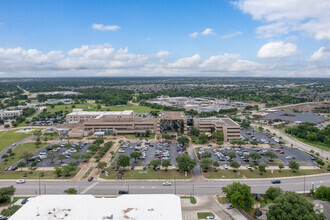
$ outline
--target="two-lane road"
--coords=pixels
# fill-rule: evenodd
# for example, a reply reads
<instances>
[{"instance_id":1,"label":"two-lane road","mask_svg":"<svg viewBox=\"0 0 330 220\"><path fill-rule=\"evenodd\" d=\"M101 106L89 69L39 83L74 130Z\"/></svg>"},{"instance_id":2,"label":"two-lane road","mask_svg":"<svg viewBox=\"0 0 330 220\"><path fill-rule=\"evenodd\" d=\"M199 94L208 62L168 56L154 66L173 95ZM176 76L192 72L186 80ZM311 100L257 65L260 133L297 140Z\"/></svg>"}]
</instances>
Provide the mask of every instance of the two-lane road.
<instances>
[{"instance_id":1,"label":"two-lane road","mask_svg":"<svg viewBox=\"0 0 330 220\"><path fill-rule=\"evenodd\" d=\"M28 181L24 184L18 184L14 181L0 181L0 187L3 187L13 185L16 187L16 195L33 195L38 194L40 188L41 194L62 194L68 188L73 187L85 194L102 195L117 195L119 190L128 190L132 194L163 194L167 193L186 194L221 194L221 187L222 187L235 181L231 180L218 180L203 182L181 181L172 181L172 186L163 186L161 181L119 181L81 182L59 181L43 181L41 180L39 189L39 181ZM284 190L302 192L304 191L309 192L313 185L323 185L330 186L330 174L325 175L313 176L306 177L304 182L304 177L286 178L281 179L282 183L274 185L280 187ZM264 193L270 186L274 186L269 179L256 179L252 180L239 180L239 182L250 185L253 193Z\"/></svg>"}]
</instances>

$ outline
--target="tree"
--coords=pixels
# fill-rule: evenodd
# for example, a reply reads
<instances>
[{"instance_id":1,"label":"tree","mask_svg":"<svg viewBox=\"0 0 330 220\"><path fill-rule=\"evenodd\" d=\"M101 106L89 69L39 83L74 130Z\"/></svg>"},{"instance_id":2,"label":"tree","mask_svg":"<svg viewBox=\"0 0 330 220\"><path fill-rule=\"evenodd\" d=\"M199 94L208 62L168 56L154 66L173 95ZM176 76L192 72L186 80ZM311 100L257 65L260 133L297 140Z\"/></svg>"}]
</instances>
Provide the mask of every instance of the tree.
<instances>
[{"instance_id":1,"label":"tree","mask_svg":"<svg viewBox=\"0 0 330 220\"><path fill-rule=\"evenodd\" d=\"M97 166L98 169L102 170L107 166L106 162L99 162Z\"/></svg>"},{"instance_id":2,"label":"tree","mask_svg":"<svg viewBox=\"0 0 330 220\"><path fill-rule=\"evenodd\" d=\"M318 199L326 201L329 201L330 203L330 187L324 186L320 186L320 187L316 189L315 193L315 197Z\"/></svg>"},{"instance_id":3,"label":"tree","mask_svg":"<svg viewBox=\"0 0 330 220\"><path fill-rule=\"evenodd\" d=\"M250 122L248 120L244 119L243 121L242 119L241 125L243 128L248 129L250 126Z\"/></svg>"},{"instance_id":4,"label":"tree","mask_svg":"<svg viewBox=\"0 0 330 220\"><path fill-rule=\"evenodd\" d=\"M162 138L167 140L172 139L172 136L168 134L162 134Z\"/></svg>"},{"instance_id":5,"label":"tree","mask_svg":"<svg viewBox=\"0 0 330 220\"><path fill-rule=\"evenodd\" d=\"M235 208L240 207L241 207L244 209L248 208L246 207L251 207L253 203L251 192L251 188L248 185L239 183L240 182L233 182L233 183L226 186L227 187L222 187L222 190L225 195L226 193L226 198L230 201Z\"/></svg>"},{"instance_id":6,"label":"tree","mask_svg":"<svg viewBox=\"0 0 330 220\"><path fill-rule=\"evenodd\" d=\"M65 190L64 193L69 194L77 194L77 190L74 188L69 188Z\"/></svg>"},{"instance_id":7,"label":"tree","mask_svg":"<svg viewBox=\"0 0 330 220\"><path fill-rule=\"evenodd\" d=\"M55 173L58 177L61 176L62 172L62 168L60 167L55 167L55 172L54 170Z\"/></svg>"},{"instance_id":8,"label":"tree","mask_svg":"<svg viewBox=\"0 0 330 220\"><path fill-rule=\"evenodd\" d=\"M250 158L254 161L257 161L255 160L261 159L261 155L259 153L255 152L251 152L248 156Z\"/></svg>"},{"instance_id":9,"label":"tree","mask_svg":"<svg viewBox=\"0 0 330 220\"><path fill-rule=\"evenodd\" d=\"M162 163L161 162L160 160L155 160L155 159L151 161L150 164L153 168L155 171L157 167L158 166Z\"/></svg>"},{"instance_id":10,"label":"tree","mask_svg":"<svg viewBox=\"0 0 330 220\"><path fill-rule=\"evenodd\" d=\"M4 159L5 163L8 159L6 158L8 158L8 154L4 154L0 157L3 159Z\"/></svg>"},{"instance_id":11,"label":"tree","mask_svg":"<svg viewBox=\"0 0 330 220\"><path fill-rule=\"evenodd\" d=\"M208 137L204 132L200 134L199 133L198 139L198 143L201 144L206 144L208 141Z\"/></svg>"},{"instance_id":12,"label":"tree","mask_svg":"<svg viewBox=\"0 0 330 220\"><path fill-rule=\"evenodd\" d=\"M165 160L162 162L162 165L165 169L166 171L169 165L170 166L171 165L169 160Z\"/></svg>"},{"instance_id":13,"label":"tree","mask_svg":"<svg viewBox=\"0 0 330 220\"><path fill-rule=\"evenodd\" d=\"M238 171L237 170L240 166L240 165L237 161L233 161L230 163L230 167L234 168L234 172Z\"/></svg>"},{"instance_id":14,"label":"tree","mask_svg":"<svg viewBox=\"0 0 330 220\"><path fill-rule=\"evenodd\" d=\"M189 144L190 141L188 137L184 136L182 136L178 138L177 141L184 146L186 145L184 144Z\"/></svg>"},{"instance_id":15,"label":"tree","mask_svg":"<svg viewBox=\"0 0 330 220\"><path fill-rule=\"evenodd\" d=\"M300 167L299 163L298 163L295 161L290 161L289 164L289 168L293 170L293 172L296 172L299 168Z\"/></svg>"},{"instance_id":16,"label":"tree","mask_svg":"<svg viewBox=\"0 0 330 220\"><path fill-rule=\"evenodd\" d=\"M205 153L200 154L200 158L211 158L212 154L213 153L207 152L203 152Z\"/></svg>"},{"instance_id":17,"label":"tree","mask_svg":"<svg viewBox=\"0 0 330 220\"><path fill-rule=\"evenodd\" d=\"M72 146L71 144L67 143L68 144L64 144L64 148L68 149L73 147Z\"/></svg>"},{"instance_id":18,"label":"tree","mask_svg":"<svg viewBox=\"0 0 330 220\"><path fill-rule=\"evenodd\" d=\"M81 155L76 153L75 153L70 156L70 157L76 160L78 164L80 157L81 159Z\"/></svg>"},{"instance_id":19,"label":"tree","mask_svg":"<svg viewBox=\"0 0 330 220\"><path fill-rule=\"evenodd\" d=\"M194 128L193 127L190 131L191 134L195 136L197 136L201 133L200 132L198 129Z\"/></svg>"},{"instance_id":20,"label":"tree","mask_svg":"<svg viewBox=\"0 0 330 220\"><path fill-rule=\"evenodd\" d=\"M17 205L13 205L9 207L5 209L4 208L1 212L1 215L7 216L7 217L11 216L21 208L21 206Z\"/></svg>"},{"instance_id":21,"label":"tree","mask_svg":"<svg viewBox=\"0 0 330 220\"><path fill-rule=\"evenodd\" d=\"M270 158L270 161L272 161L276 158L278 158L278 157L275 153L271 151L267 151L264 156Z\"/></svg>"},{"instance_id":22,"label":"tree","mask_svg":"<svg viewBox=\"0 0 330 220\"><path fill-rule=\"evenodd\" d=\"M202 169L207 169L212 165L213 161L212 159L208 158L202 158L200 161L200 165Z\"/></svg>"},{"instance_id":23,"label":"tree","mask_svg":"<svg viewBox=\"0 0 330 220\"><path fill-rule=\"evenodd\" d=\"M151 133L150 130L146 130L145 135L147 137L149 137Z\"/></svg>"},{"instance_id":24,"label":"tree","mask_svg":"<svg viewBox=\"0 0 330 220\"><path fill-rule=\"evenodd\" d=\"M314 206L306 199L303 196L296 193L287 191L283 194L277 197L274 201L274 205L270 206L267 215L267 219L271 220L302 219L325 220L323 213L318 213L314 210Z\"/></svg>"},{"instance_id":25,"label":"tree","mask_svg":"<svg viewBox=\"0 0 330 220\"><path fill-rule=\"evenodd\" d=\"M62 171L65 176L69 176L71 172L75 171L76 168L72 166L68 165L66 166L64 166L62 170Z\"/></svg>"},{"instance_id":26,"label":"tree","mask_svg":"<svg viewBox=\"0 0 330 220\"><path fill-rule=\"evenodd\" d=\"M274 200L283 193L281 189L278 187L269 187L266 192L267 199L268 197L269 199Z\"/></svg>"},{"instance_id":27,"label":"tree","mask_svg":"<svg viewBox=\"0 0 330 220\"><path fill-rule=\"evenodd\" d=\"M233 141L228 142L234 146L231 147L235 147L235 146L237 142L236 140L231 140Z\"/></svg>"},{"instance_id":28,"label":"tree","mask_svg":"<svg viewBox=\"0 0 330 220\"><path fill-rule=\"evenodd\" d=\"M212 137L216 139L218 141L223 141L224 137L223 132L221 131L216 131L218 132L213 132L212 135Z\"/></svg>"},{"instance_id":29,"label":"tree","mask_svg":"<svg viewBox=\"0 0 330 220\"><path fill-rule=\"evenodd\" d=\"M138 159L142 156L142 152L140 151L132 151L134 152L130 153L130 158L134 159L136 164L137 160Z\"/></svg>"},{"instance_id":30,"label":"tree","mask_svg":"<svg viewBox=\"0 0 330 220\"><path fill-rule=\"evenodd\" d=\"M102 106L100 105L102 104L97 104L97 109L100 110Z\"/></svg>"},{"instance_id":31,"label":"tree","mask_svg":"<svg viewBox=\"0 0 330 220\"><path fill-rule=\"evenodd\" d=\"M196 165L196 160L191 158L187 155L181 155L176 158L176 162L178 163L178 167L182 170L185 171L189 171L193 169Z\"/></svg>"},{"instance_id":32,"label":"tree","mask_svg":"<svg viewBox=\"0 0 330 220\"><path fill-rule=\"evenodd\" d=\"M284 168L284 165L283 164L279 164L280 173L282 171L280 170Z\"/></svg>"},{"instance_id":33,"label":"tree","mask_svg":"<svg viewBox=\"0 0 330 220\"><path fill-rule=\"evenodd\" d=\"M59 155L58 155L57 159L60 160L61 164L65 158L66 160L66 156L61 154Z\"/></svg>"},{"instance_id":34,"label":"tree","mask_svg":"<svg viewBox=\"0 0 330 220\"><path fill-rule=\"evenodd\" d=\"M41 143L40 139L36 141L35 144L38 149L42 143Z\"/></svg>"},{"instance_id":35,"label":"tree","mask_svg":"<svg viewBox=\"0 0 330 220\"><path fill-rule=\"evenodd\" d=\"M59 156L54 152L50 152L49 154L48 152L47 158L50 159L51 159L51 163L53 163L54 159L55 159Z\"/></svg>"},{"instance_id":36,"label":"tree","mask_svg":"<svg viewBox=\"0 0 330 220\"><path fill-rule=\"evenodd\" d=\"M257 146L258 144L258 142L257 142L253 140L252 142L251 140L250 144L254 145L252 146Z\"/></svg>"},{"instance_id":37,"label":"tree","mask_svg":"<svg viewBox=\"0 0 330 220\"><path fill-rule=\"evenodd\" d=\"M242 140L237 140L236 143L239 147L240 149L241 145L244 145L246 143Z\"/></svg>"},{"instance_id":38,"label":"tree","mask_svg":"<svg viewBox=\"0 0 330 220\"><path fill-rule=\"evenodd\" d=\"M28 160L34 155L28 152L23 152L22 157L21 155L21 159L25 159L27 164L28 164Z\"/></svg>"},{"instance_id":39,"label":"tree","mask_svg":"<svg viewBox=\"0 0 330 220\"><path fill-rule=\"evenodd\" d=\"M85 160L83 161L87 161L91 158L91 154L90 153L86 153L82 155L82 158Z\"/></svg>"},{"instance_id":40,"label":"tree","mask_svg":"<svg viewBox=\"0 0 330 220\"><path fill-rule=\"evenodd\" d=\"M220 166L219 162L218 161L214 161L213 164L214 169L215 169Z\"/></svg>"},{"instance_id":41,"label":"tree","mask_svg":"<svg viewBox=\"0 0 330 220\"><path fill-rule=\"evenodd\" d=\"M22 168L26 166L26 163L25 163L22 161L18 163L17 166L19 169L20 167L22 172Z\"/></svg>"},{"instance_id":42,"label":"tree","mask_svg":"<svg viewBox=\"0 0 330 220\"><path fill-rule=\"evenodd\" d=\"M130 157L125 155L121 155L118 157L117 164L119 167L124 167L122 168L129 166L130 164Z\"/></svg>"},{"instance_id":43,"label":"tree","mask_svg":"<svg viewBox=\"0 0 330 220\"><path fill-rule=\"evenodd\" d=\"M236 156L235 152L231 152L233 151L229 152L227 154L225 154L231 158L231 159L236 158Z\"/></svg>"},{"instance_id":44,"label":"tree","mask_svg":"<svg viewBox=\"0 0 330 220\"><path fill-rule=\"evenodd\" d=\"M15 192L16 189L12 186L8 187L6 187L0 188L0 204L3 203L8 202L10 200L11 196L13 196Z\"/></svg>"},{"instance_id":45,"label":"tree","mask_svg":"<svg viewBox=\"0 0 330 220\"><path fill-rule=\"evenodd\" d=\"M263 172L266 172L266 169L267 165L265 164L260 164L258 167L260 174L261 176Z\"/></svg>"}]
</instances>

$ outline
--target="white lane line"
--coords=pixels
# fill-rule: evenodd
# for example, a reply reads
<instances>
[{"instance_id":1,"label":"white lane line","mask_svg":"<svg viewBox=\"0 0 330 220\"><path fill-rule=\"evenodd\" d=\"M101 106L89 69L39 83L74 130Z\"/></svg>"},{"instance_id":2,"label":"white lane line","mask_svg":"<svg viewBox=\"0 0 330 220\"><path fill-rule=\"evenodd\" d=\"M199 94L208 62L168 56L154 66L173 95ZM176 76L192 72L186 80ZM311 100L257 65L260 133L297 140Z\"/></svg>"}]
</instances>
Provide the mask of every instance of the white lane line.
<instances>
[{"instance_id":1,"label":"white lane line","mask_svg":"<svg viewBox=\"0 0 330 220\"><path fill-rule=\"evenodd\" d=\"M100 182L94 182L94 183L81 192L81 194L85 194L87 192L99 183Z\"/></svg>"}]
</instances>

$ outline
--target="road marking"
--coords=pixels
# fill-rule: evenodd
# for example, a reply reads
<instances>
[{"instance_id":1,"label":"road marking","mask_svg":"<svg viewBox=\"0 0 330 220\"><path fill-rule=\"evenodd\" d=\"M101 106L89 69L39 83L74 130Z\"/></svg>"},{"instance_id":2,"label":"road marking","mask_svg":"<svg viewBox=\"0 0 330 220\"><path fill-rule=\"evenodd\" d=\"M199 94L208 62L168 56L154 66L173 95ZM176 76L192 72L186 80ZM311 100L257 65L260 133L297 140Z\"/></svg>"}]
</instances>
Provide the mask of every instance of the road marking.
<instances>
[{"instance_id":1,"label":"road marking","mask_svg":"<svg viewBox=\"0 0 330 220\"><path fill-rule=\"evenodd\" d=\"M99 183L100 182L94 182L94 183L81 192L81 194L85 194L87 192Z\"/></svg>"}]
</instances>

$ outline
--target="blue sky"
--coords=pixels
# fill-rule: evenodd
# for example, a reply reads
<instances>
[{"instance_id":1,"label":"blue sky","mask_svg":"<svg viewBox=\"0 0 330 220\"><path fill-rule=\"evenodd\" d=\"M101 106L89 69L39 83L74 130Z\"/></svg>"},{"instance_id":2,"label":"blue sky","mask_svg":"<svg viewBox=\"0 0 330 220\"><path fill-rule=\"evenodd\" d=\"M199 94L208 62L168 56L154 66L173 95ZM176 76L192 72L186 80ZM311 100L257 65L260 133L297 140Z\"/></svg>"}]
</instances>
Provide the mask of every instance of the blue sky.
<instances>
[{"instance_id":1,"label":"blue sky","mask_svg":"<svg viewBox=\"0 0 330 220\"><path fill-rule=\"evenodd\" d=\"M245 76L307 76L330 77L330 72L327 66L330 56L329 44L330 34L323 30L329 27L330 16L326 15L330 8L326 0L317 0L322 7L317 7L308 0L303 8L296 0L279 0L274 5L260 0L240 0L236 1L218 0L152 0L128 1L124 0L94 1L35 1L13 0L0 2L0 76L20 76L28 74L32 76L56 75L60 76L93 75L107 76L128 75L140 76L175 75ZM101 25L111 30L101 30L94 25Z\"/></svg>"}]
</instances>

